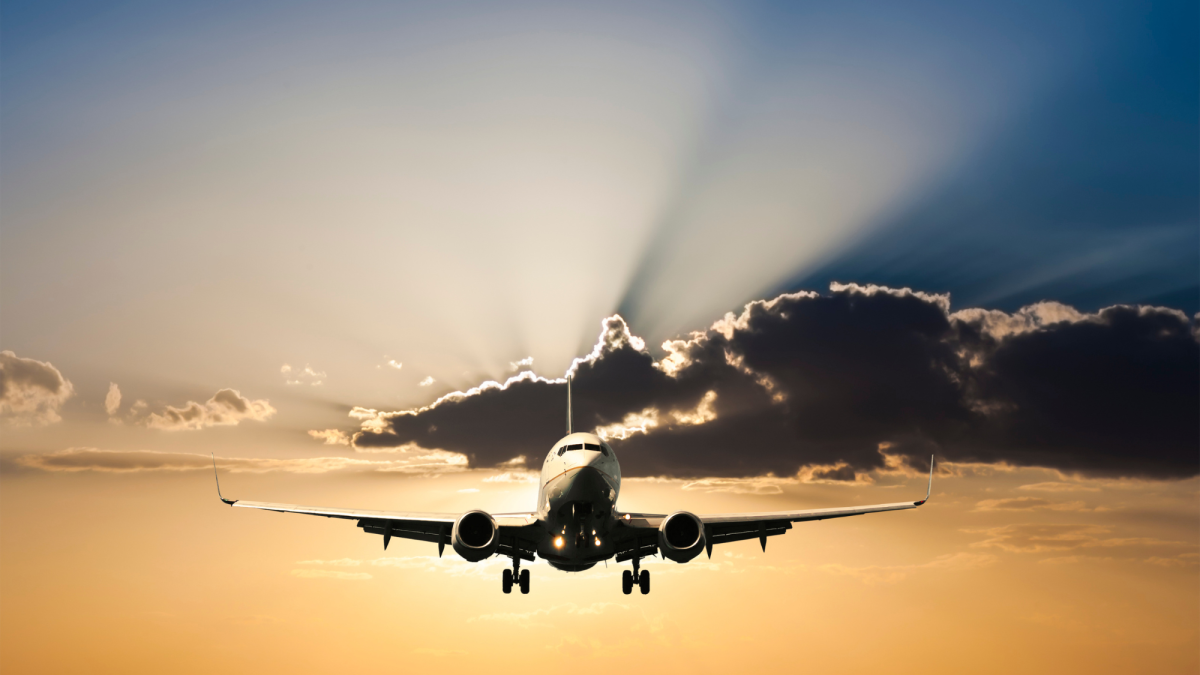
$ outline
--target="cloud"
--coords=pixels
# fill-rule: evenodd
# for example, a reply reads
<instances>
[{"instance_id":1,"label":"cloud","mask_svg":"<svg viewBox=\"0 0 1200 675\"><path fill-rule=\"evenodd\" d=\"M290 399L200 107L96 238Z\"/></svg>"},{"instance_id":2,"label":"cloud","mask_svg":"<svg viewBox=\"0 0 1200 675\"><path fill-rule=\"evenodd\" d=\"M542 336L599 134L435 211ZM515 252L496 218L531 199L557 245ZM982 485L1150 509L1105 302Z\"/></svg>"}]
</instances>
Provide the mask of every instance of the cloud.
<instances>
[{"instance_id":1,"label":"cloud","mask_svg":"<svg viewBox=\"0 0 1200 675\"><path fill-rule=\"evenodd\" d=\"M161 413L152 413L140 422L148 427L170 431L189 430L196 430L214 426L236 425L243 420L264 421L272 416L276 411L266 399L252 400L242 396L236 389L221 389L212 398L202 404L191 401L181 408L169 406Z\"/></svg>"},{"instance_id":2,"label":"cloud","mask_svg":"<svg viewBox=\"0 0 1200 675\"><path fill-rule=\"evenodd\" d=\"M1004 526L966 531L984 534L987 538L972 545L984 548L995 548L1014 553L1068 552L1083 549L1108 549L1124 547L1169 547L1188 546L1184 543L1148 537L1112 537L1109 528L1093 525L1067 524L1010 524Z\"/></svg>"},{"instance_id":3,"label":"cloud","mask_svg":"<svg viewBox=\"0 0 1200 675\"><path fill-rule=\"evenodd\" d=\"M397 370L403 369L403 364L393 359L388 361L386 365Z\"/></svg>"},{"instance_id":4,"label":"cloud","mask_svg":"<svg viewBox=\"0 0 1200 675\"><path fill-rule=\"evenodd\" d=\"M538 474L531 472L504 472L482 479L486 483L513 483L532 484L538 482Z\"/></svg>"},{"instance_id":5,"label":"cloud","mask_svg":"<svg viewBox=\"0 0 1200 675\"><path fill-rule=\"evenodd\" d=\"M796 483L796 479L782 479L772 476L764 476L749 478L706 478L685 482L681 489L685 491L695 491L711 493L750 494L760 495L779 494L783 493L783 485Z\"/></svg>"},{"instance_id":6,"label":"cloud","mask_svg":"<svg viewBox=\"0 0 1200 675\"><path fill-rule=\"evenodd\" d=\"M286 363L281 366L280 372L284 375L285 384L291 386L305 385L316 386L321 386L327 374L323 371L318 372L310 366L306 364L303 369L297 369Z\"/></svg>"},{"instance_id":7,"label":"cloud","mask_svg":"<svg viewBox=\"0 0 1200 675\"><path fill-rule=\"evenodd\" d=\"M984 332L994 339L1002 339L1009 336L1027 333L1061 323L1072 323L1085 320L1087 316L1073 308L1056 302L1040 302L1023 308L1010 315L1000 311L974 308L960 311L955 314L956 318L976 325Z\"/></svg>"},{"instance_id":8,"label":"cloud","mask_svg":"<svg viewBox=\"0 0 1200 675\"><path fill-rule=\"evenodd\" d=\"M116 415L120 407L122 397L118 385L110 382L110 386L105 398L105 407L106 413L110 416Z\"/></svg>"},{"instance_id":9,"label":"cloud","mask_svg":"<svg viewBox=\"0 0 1200 675\"><path fill-rule=\"evenodd\" d=\"M996 557L988 554L978 554L966 552L942 555L926 563L894 566L870 566L856 567L837 564L818 565L817 570L833 574L854 577L869 585L899 582L915 572L930 570L971 570L990 566L996 562Z\"/></svg>"},{"instance_id":10,"label":"cloud","mask_svg":"<svg viewBox=\"0 0 1200 675\"><path fill-rule=\"evenodd\" d=\"M430 376L428 376L419 382L418 386L425 387L430 386L435 383L436 380Z\"/></svg>"},{"instance_id":11,"label":"cloud","mask_svg":"<svg viewBox=\"0 0 1200 675\"><path fill-rule=\"evenodd\" d=\"M324 430L308 430L308 435L316 439L321 440L327 445L350 445L350 437L343 431L336 429L328 429Z\"/></svg>"},{"instance_id":12,"label":"cloud","mask_svg":"<svg viewBox=\"0 0 1200 675\"><path fill-rule=\"evenodd\" d=\"M524 369L532 368L534 360L532 356L529 356L514 362L510 362L510 369L513 371L518 371Z\"/></svg>"},{"instance_id":13,"label":"cloud","mask_svg":"<svg viewBox=\"0 0 1200 675\"><path fill-rule=\"evenodd\" d=\"M1077 492L1081 491L1090 492L1095 492L1101 490L1097 486L1078 483L1073 483L1054 481L1022 485L1016 489L1024 491L1070 492Z\"/></svg>"},{"instance_id":14,"label":"cloud","mask_svg":"<svg viewBox=\"0 0 1200 675\"><path fill-rule=\"evenodd\" d=\"M839 466L825 469L818 469L812 472L812 479L818 481L854 482L858 479L858 475L854 469L848 465L843 464Z\"/></svg>"},{"instance_id":15,"label":"cloud","mask_svg":"<svg viewBox=\"0 0 1200 675\"><path fill-rule=\"evenodd\" d=\"M61 421L59 411L64 402L74 394L73 385L50 363L17 357L13 351L0 351L0 417L13 426L44 425Z\"/></svg>"},{"instance_id":16,"label":"cloud","mask_svg":"<svg viewBox=\"0 0 1200 675\"><path fill-rule=\"evenodd\" d=\"M1086 562L1090 563L1111 562L1116 559L1107 556L1071 555L1069 556L1059 556L1041 559L1037 564L1054 565L1065 565L1076 564Z\"/></svg>"},{"instance_id":17,"label":"cloud","mask_svg":"<svg viewBox=\"0 0 1200 675\"><path fill-rule=\"evenodd\" d=\"M1044 510L1067 511L1085 511L1092 510L1082 501L1066 502L1054 502L1043 498L1029 497L1020 497L1018 498L993 499L978 501L974 511L1023 511Z\"/></svg>"},{"instance_id":18,"label":"cloud","mask_svg":"<svg viewBox=\"0 0 1200 675\"><path fill-rule=\"evenodd\" d=\"M1146 563L1162 567L1173 568L1184 568L1197 566L1200 562L1200 553L1190 552L1168 557L1153 556L1144 560Z\"/></svg>"},{"instance_id":19,"label":"cloud","mask_svg":"<svg viewBox=\"0 0 1200 675\"><path fill-rule=\"evenodd\" d=\"M866 472L891 469L889 456L915 467L926 466L931 453L958 466L1037 466L1094 476L1189 477L1200 472L1195 450L1200 444L1200 349L1188 317L1172 309L1118 306L1088 313L1047 301L1008 314L991 310L951 311L949 296L875 286L833 284L828 295L800 291L753 303L682 339L665 342L657 359L618 315L604 319L595 349L572 363L575 428L596 430L616 445L625 476L728 477L805 475L808 480L862 480ZM566 378L547 379L526 371L508 379L449 394L424 407L392 412L357 408L351 414L362 423L351 442L358 448L398 446L408 442L460 452L476 467L495 466L511 457L550 446L559 437L566 398Z\"/></svg>"},{"instance_id":20,"label":"cloud","mask_svg":"<svg viewBox=\"0 0 1200 675\"><path fill-rule=\"evenodd\" d=\"M142 450L132 451L108 450L83 447L47 453L21 455L15 458L15 464L24 468L55 472L83 472L118 473L212 471L213 461L209 455ZM425 475L459 472L466 469L466 460L463 456L438 450L430 450L423 453L413 453L401 459L375 460L341 457L323 457L292 459L242 458L218 458L217 463L221 472L238 473L266 473L279 472L309 474L337 472L358 472L399 473Z\"/></svg>"}]
</instances>

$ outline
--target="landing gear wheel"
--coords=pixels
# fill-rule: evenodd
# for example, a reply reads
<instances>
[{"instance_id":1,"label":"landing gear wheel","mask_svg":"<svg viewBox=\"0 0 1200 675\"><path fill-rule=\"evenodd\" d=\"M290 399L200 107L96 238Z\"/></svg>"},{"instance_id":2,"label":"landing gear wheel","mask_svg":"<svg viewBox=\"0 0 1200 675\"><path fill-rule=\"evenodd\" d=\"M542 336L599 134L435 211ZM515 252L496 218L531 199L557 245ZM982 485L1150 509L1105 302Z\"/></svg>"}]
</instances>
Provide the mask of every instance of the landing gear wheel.
<instances>
[{"instance_id":1,"label":"landing gear wheel","mask_svg":"<svg viewBox=\"0 0 1200 675\"><path fill-rule=\"evenodd\" d=\"M528 594L530 587L530 574L529 570L521 570L519 578L519 583L521 594Z\"/></svg>"},{"instance_id":2,"label":"landing gear wheel","mask_svg":"<svg viewBox=\"0 0 1200 675\"><path fill-rule=\"evenodd\" d=\"M632 593L633 581L633 577L631 571L625 570L622 575L622 589L624 594L628 595Z\"/></svg>"},{"instance_id":3,"label":"landing gear wheel","mask_svg":"<svg viewBox=\"0 0 1200 675\"><path fill-rule=\"evenodd\" d=\"M650 592L650 571L642 571L639 576L639 584L641 592L644 595Z\"/></svg>"},{"instance_id":4,"label":"landing gear wheel","mask_svg":"<svg viewBox=\"0 0 1200 675\"><path fill-rule=\"evenodd\" d=\"M504 569L502 576L502 587L505 594L511 593L513 582L513 574L511 569Z\"/></svg>"}]
</instances>

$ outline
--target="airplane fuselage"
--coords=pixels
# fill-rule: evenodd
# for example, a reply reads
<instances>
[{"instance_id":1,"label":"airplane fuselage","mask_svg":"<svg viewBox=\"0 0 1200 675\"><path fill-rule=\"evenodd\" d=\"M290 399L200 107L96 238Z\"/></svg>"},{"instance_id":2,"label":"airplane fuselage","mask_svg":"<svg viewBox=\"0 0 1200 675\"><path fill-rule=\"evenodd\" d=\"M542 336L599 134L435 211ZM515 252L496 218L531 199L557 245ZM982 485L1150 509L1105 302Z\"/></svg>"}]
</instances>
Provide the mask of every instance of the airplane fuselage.
<instances>
[{"instance_id":1,"label":"airplane fuselage","mask_svg":"<svg viewBox=\"0 0 1200 675\"><path fill-rule=\"evenodd\" d=\"M615 507L620 490L621 475L619 463L611 447L596 435L589 433L572 433L560 439L549 452L542 466L537 512L539 518L545 526L547 535L538 546L537 554L556 568L571 571L583 571L612 556L614 552L611 534L617 523Z\"/></svg>"}]
</instances>

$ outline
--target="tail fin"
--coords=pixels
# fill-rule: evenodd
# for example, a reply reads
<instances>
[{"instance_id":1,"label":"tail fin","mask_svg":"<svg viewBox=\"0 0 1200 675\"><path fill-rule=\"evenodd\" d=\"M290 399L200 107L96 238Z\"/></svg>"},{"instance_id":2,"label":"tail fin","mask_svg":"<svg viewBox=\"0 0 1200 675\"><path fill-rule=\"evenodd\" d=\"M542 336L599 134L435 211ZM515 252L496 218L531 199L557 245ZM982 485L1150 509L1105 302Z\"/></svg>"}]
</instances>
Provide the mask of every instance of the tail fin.
<instances>
[{"instance_id":1,"label":"tail fin","mask_svg":"<svg viewBox=\"0 0 1200 675\"><path fill-rule=\"evenodd\" d=\"M566 434L568 435L572 434L572 419L571 396L571 382L572 378L569 374L567 379L568 391L566 424Z\"/></svg>"}]
</instances>

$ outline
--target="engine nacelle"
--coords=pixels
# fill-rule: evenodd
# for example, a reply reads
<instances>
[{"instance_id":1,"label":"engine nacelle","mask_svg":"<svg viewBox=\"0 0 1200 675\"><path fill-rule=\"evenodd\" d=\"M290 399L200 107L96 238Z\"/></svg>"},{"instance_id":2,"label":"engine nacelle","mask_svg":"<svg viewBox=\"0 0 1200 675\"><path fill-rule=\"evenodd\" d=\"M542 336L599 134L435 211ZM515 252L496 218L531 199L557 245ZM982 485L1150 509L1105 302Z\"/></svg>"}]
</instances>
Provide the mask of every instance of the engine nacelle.
<instances>
[{"instance_id":1,"label":"engine nacelle","mask_svg":"<svg viewBox=\"0 0 1200 675\"><path fill-rule=\"evenodd\" d=\"M487 512L475 510L465 513L456 520L452 529L451 538L452 547L456 553L469 562L478 562L491 556L496 552L499 542L498 527L494 519Z\"/></svg>"},{"instance_id":2,"label":"engine nacelle","mask_svg":"<svg viewBox=\"0 0 1200 675\"><path fill-rule=\"evenodd\" d=\"M673 514L664 519L659 529L658 544L659 550L664 557L678 563L685 563L696 557L705 547L705 534L703 522L692 513L680 511Z\"/></svg>"}]
</instances>

